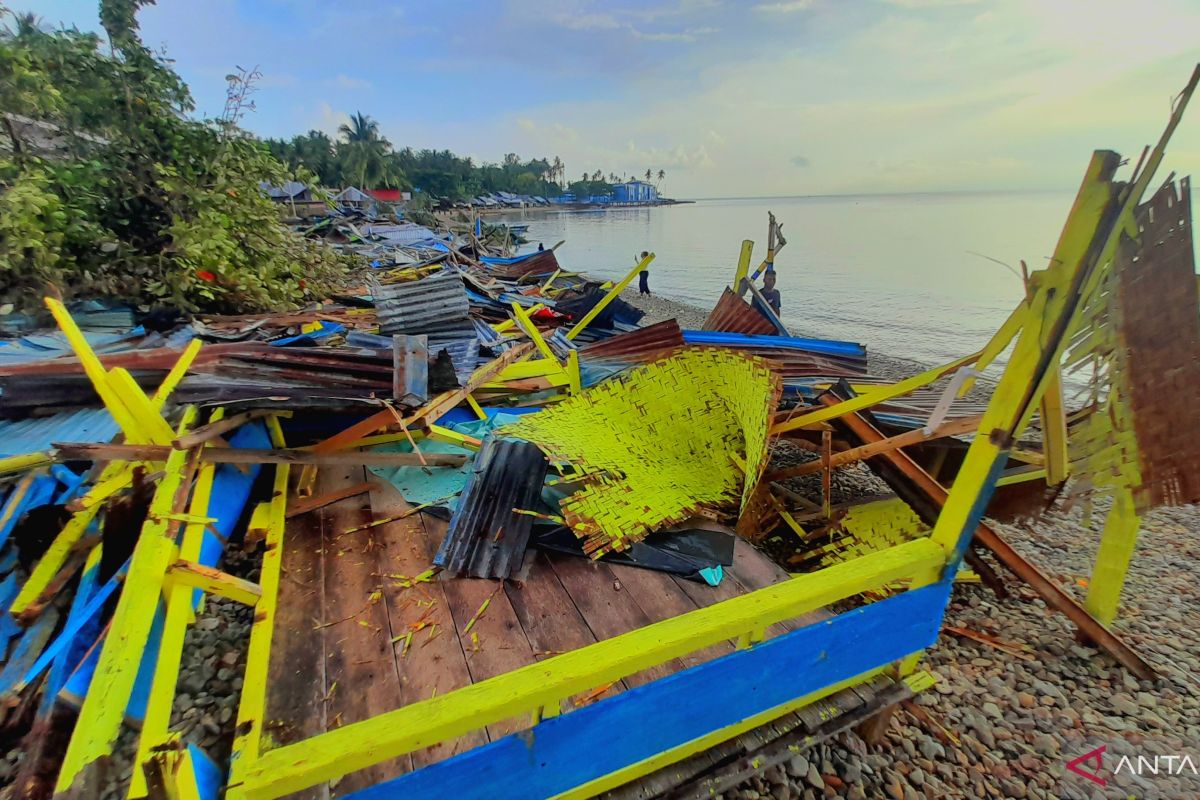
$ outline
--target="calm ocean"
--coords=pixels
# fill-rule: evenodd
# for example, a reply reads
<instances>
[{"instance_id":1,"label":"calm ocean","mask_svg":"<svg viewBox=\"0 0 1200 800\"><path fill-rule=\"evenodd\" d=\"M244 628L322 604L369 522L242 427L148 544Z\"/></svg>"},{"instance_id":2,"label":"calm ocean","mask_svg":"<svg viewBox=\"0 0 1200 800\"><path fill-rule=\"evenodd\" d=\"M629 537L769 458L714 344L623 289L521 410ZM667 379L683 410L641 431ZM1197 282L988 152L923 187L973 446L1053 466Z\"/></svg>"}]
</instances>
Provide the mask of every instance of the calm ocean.
<instances>
[{"instance_id":1,"label":"calm ocean","mask_svg":"<svg viewBox=\"0 0 1200 800\"><path fill-rule=\"evenodd\" d=\"M1018 271L1021 258L1033 269L1043 266L1053 250L1072 201L1072 192L883 195L699 200L693 204L653 208L588 212L531 212L507 217L529 223L529 238L548 244L566 239L558 254L563 267L605 278L623 277L641 250L656 252L650 282L654 293L709 309L732 278L742 239L755 240L754 265L765 255L768 209L776 214L788 243L776 261L785 322L797 334L858 341L877 351L930 363L947 361L982 347L1019 300L1023 291L1018 275L984 256L1006 263Z\"/></svg>"}]
</instances>

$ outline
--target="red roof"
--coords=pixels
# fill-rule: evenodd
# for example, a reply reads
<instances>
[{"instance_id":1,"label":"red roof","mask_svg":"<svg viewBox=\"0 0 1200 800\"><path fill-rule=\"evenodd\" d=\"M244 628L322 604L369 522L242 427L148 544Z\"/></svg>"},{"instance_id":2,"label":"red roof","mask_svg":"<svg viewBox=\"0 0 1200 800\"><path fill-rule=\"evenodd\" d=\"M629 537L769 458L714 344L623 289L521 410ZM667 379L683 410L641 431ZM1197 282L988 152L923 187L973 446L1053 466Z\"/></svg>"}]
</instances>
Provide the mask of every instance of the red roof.
<instances>
[{"instance_id":1,"label":"red roof","mask_svg":"<svg viewBox=\"0 0 1200 800\"><path fill-rule=\"evenodd\" d=\"M402 199L401 190L397 189L370 189L365 192L377 200L389 202L399 201Z\"/></svg>"}]
</instances>

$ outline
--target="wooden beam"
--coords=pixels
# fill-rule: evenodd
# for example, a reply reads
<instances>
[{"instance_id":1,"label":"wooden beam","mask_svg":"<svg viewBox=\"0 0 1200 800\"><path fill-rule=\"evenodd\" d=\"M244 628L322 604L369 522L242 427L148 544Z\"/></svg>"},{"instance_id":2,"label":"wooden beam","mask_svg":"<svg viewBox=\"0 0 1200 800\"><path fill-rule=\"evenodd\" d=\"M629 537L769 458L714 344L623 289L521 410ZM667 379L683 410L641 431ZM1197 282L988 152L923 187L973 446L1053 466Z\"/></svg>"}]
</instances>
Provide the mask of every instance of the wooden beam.
<instances>
[{"instance_id":1,"label":"wooden beam","mask_svg":"<svg viewBox=\"0 0 1200 800\"><path fill-rule=\"evenodd\" d=\"M946 437L976 431L980 418L979 414L968 417L951 420L942 424L926 435L924 428L919 428L872 443L852 448L835 454L831 457L829 466L835 468L872 457L896 449ZM819 460L767 474L763 480L776 481L818 473L824 468Z\"/></svg>"},{"instance_id":2,"label":"wooden beam","mask_svg":"<svg viewBox=\"0 0 1200 800\"><path fill-rule=\"evenodd\" d=\"M344 499L369 492L372 488L372 483L364 482L293 504L288 509L285 516L289 519L321 508Z\"/></svg>"},{"instance_id":3,"label":"wooden beam","mask_svg":"<svg viewBox=\"0 0 1200 800\"><path fill-rule=\"evenodd\" d=\"M208 443L230 431L234 430L251 421L271 415L290 417L291 411L285 411L262 409L258 409L241 413L204 425L185 435L177 437L172 440L172 447L181 450L190 449L201 444Z\"/></svg>"},{"instance_id":4,"label":"wooden beam","mask_svg":"<svg viewBox=\"0 0 1200 800\"><path fill-rule=\"evenodd\" d=\"M466 456L453 454L429 454L422 459L417 453L379 453L358 451L326 453L294 449L206 448L201 452L201 460L208 463L247 464L313 464L318 465L421 466L459 466L466 462ZM124 461L165 461L172 451L172 447L153 445L126 445L79 443L56 443L54 446L59 460Z\"/></svg>"},{"instance_id":5,"label":"wooden beam","mask_svg":"<svg viewBox=\"0 0 1200 800\"><path fill-rule=\"evenodd\" d=\"M460 403L478 387L490 380L507 366L523 358L533 351L534 344L524 343L512 348L475 371L462 388L445 393L432 400L404 421L408 428L422 427L437 420ZM360 439L397 426L396 414L393 409L385 409L312 446L311 451L315 453L328 453L348 448Z\"/></svg>"},{"instance_id":6,"label":"wooden beam","mask_svg":"<svg viewBox=\"0 0 1200 800\"><path fill-rule=\"evenodd\" d=\"M256 605L262 597L261 587L254 583L228 574L219 570L190 561L180 559L175 561L169 568L168 579L176 584L200 589L209 594L214 594L250 606Z\"/></svg>"},{"instance_id":7,"label":"wooden beam","mask_svg":"<svg viewBox=\"0 0 1200 800\"><path fill-rule=\"evenodd\" d=\"M1027 583L1051 607L1066 615L1083 635L1107 651L1119 662L1140 678L1151 680L1155 677L1154 669L1120 638L1094 618L1077 602L1037 567L1025 559L985 522L980 520L973 530L974 539L989 549L1005 567ZM928 499L927 503L909 501L901 492L901 487L893 486L927 524L936 524L950 497L949 493L902 450L891 450L881 454L904 478L905 491L914 491ZM860 415L856 413L839 418L858 439L867 444L884 440L882 434ZM826 395L822 402L840 405L838 398ZM930 509L937 509L931 516Z\"/></svg>"}]
</instances>

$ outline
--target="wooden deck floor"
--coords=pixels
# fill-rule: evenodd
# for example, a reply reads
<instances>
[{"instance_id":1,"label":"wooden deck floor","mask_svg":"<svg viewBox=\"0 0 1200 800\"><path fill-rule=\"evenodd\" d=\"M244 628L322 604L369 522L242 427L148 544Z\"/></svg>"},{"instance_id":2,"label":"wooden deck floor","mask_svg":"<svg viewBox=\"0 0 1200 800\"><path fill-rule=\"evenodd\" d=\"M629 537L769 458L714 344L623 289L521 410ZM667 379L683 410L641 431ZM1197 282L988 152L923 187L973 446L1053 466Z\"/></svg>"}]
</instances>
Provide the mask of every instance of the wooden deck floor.
<instances>
[{"instance_id":1,"label":"wooden deck floor","mask_svg":"<svg viewBox=\"0 0 1200 800\"><path fill-rule=\"evenodd\" d=\"M410 579L426 571L445 533L447 523L422 513L352 534L345 531L376 519L393 517L411 508L393 487L356 467L323 469L314 494L321 495L367 481L374 483L372 491L296 517L288 521L267 703L267 734L272 742L287 744L482 680L528 664L786 579L788 574L743 540L736 543L734 563L717 588L638 568L592 562L569 556L538 554L524 584L455 578L412 583ZM528 717L504 721L476 734L416 752L297 796L324 798L341 796L529 726ZM565 702L565 711L731 651L733 642L727 642ZM775 625L767 635L776 635L800 623Z\"/></svg>"}]
</instances>

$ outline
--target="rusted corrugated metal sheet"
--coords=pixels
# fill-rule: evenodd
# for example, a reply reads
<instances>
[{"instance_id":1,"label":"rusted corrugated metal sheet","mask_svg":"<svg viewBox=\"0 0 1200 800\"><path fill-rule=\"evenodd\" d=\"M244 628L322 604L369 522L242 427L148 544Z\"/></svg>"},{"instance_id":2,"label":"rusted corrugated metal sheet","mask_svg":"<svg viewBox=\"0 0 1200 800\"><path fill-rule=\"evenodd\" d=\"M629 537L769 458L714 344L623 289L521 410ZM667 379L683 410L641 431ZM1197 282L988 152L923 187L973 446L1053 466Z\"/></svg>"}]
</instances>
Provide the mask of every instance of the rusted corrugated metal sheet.
<instances>
[{"instance_id":1,"label":"rusted corrugated metal sheet","mask_svg":"<svg viewBox=\"0 0 1200 800\"><path fill-rule=\"evenodd\" d=\"M480 260L489 274L495 277L511 280L518 280L526 276L549 275L560 269L559 264L553 250L544 250L524 256L509 258L500 258L484 257Z\"/></svg>"},{"instance_id":2,"label":"rusted corrugated metal sheet","mask_svg":"<svg viewBox=\"0 0 1200 800\"><path fill-rule=\"evenodd\" d=\"M380 334L426 334L460 332L465 336L475 331L469 317L469 301L462 279L457 273L448 270L417 281L385 285L375 284L371 287L376 306Z\"/></svg>"},{"instance_id":3,"label":"rusted corrugated metal sheet","mask_svg":"<svg viewBox=\"0 0 1200 800\"><path fill-rule=\"evenodd\" d=\"M538 500L548 468L545 456L537 446L528 442L500 439L488 439L478 454L445 537L433 562L452 576L465 575L477 578L510 578L520 569L535 517L515 512L519 510L533 510Z\"/></svg>"},{"instance_id":4,"label":"rusted corrugated metal sheet","mask_svg":"<svg viewBox=\"0 0 1200 800\"><path fill-rule=\"evenodd\" d=\"M683 336L676 319L671 319L630 332L620 334L586 346L579 351L581 359L593 361L601 360L640 363L652 360L664 351L684 346Z\"/></svg>"},{"instance_id":5,"label":"rusted corrugated metal sheet","mask_svg":"<svg viewBox=\"0 0 1200 800\"><path fill-rule=\"evenodd\" d=\"M703 324L702 330L733 332L738 333L771 335L776 333L775 327L746 301L726 287L718 302Z\"/></svg>"}]
</instances>

